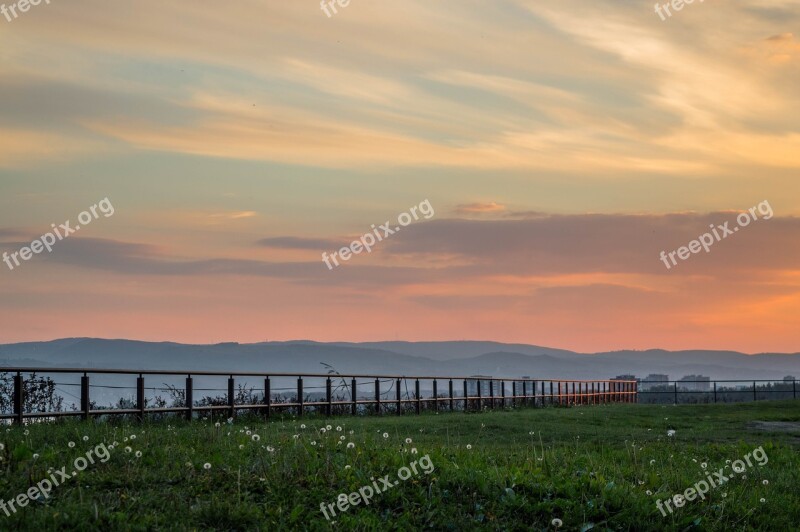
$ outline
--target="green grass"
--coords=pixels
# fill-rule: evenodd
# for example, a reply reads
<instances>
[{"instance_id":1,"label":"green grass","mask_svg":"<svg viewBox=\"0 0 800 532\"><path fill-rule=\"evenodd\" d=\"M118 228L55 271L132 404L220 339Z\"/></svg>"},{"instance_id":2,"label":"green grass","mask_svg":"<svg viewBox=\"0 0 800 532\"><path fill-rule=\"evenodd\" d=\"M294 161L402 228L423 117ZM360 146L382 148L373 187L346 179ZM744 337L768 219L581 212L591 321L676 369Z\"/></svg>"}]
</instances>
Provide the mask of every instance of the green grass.
<instances>
[{"instance_id":1,"label":"green grass","mask_svg":"<svg viewBox=\"0 0 800 532\"><path fill-rule=\"evenodd\" d=\"M54 489L47 500L32 502L9 517L0 512L0 530L138 530L153 529L244 530L339 529L352 530L554 530L552 519L563 520L562 530L793 530L800 521L799 432L765 431L753 427L751 421L800 421L799 402L763 402L754 404L665 406L622 405L427 415L287 419L265 423L257 418L241 419L229 426L224 419L187 422L175 419L142 423L66 421L0 429L0 495L6 502L48 476L48 468L73 470L73 460L100 443L118 443L105 463L98 462ZM770 459L762 468L755 465L708 494L705 501L693 501L663 518L654 501L671 497L760 446ZM395 480L398 469L427 454L436 470L416 475L381 494L326 521L319 503L335 503L338 493L350 493L386 474ZM329 423L334 429L323 434L318 429ZM246 429L260 436L257 442L245 433Z\"/></svg>"}]
</instances>

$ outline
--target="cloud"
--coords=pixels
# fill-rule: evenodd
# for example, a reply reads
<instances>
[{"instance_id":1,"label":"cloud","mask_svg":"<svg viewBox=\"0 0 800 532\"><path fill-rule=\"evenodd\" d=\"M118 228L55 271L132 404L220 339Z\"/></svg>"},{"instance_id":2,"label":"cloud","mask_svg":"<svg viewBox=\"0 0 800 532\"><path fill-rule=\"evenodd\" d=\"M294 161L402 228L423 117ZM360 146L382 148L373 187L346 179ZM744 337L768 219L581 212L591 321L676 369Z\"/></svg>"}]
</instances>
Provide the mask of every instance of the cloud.
<instances>
[{"instance_id":1,"label":"cloud","mask_svg":"<svg viewBox=\"0 0 800 532\"><path fill-rule=\"evenodd\" d=\"M315 238L309 238L285 236L286 237L277 237L265 238L258 241L258 245L273 248L300 250L307 250L322 251L336 248L341 246L341 242L327 239Z\"/></svg>"},{"instance_id":2,"label":"cloud","mask_svg":"<svg viewBox=\"0 0 800 532\"><path fill-rule=\"evenodd\" d=\"M475 214L497 213L507 210L504 205L493 202L486 203L475 203L458 205L455 212L462 215Z\"/></svg>"}]
</instances>

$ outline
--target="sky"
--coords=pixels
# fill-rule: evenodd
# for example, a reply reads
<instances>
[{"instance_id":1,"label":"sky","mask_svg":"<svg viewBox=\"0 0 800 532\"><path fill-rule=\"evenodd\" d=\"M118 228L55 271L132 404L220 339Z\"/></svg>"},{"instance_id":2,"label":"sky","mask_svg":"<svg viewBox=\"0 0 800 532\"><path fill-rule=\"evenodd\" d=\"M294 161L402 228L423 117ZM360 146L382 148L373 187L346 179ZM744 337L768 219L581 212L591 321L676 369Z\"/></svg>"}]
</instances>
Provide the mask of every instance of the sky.
<instances>
[{"instance_id":1,"label":"sky","mask_svg":"<svg viewBox=\"0 0 800 532\"><path fill-rule=\"evenodd\" d=\"M435 340L497 340L592 352L621 349L730 349L750 353L800 351L800 0L697 1L663 19L648 1L351 0L328 15L316 1L238 0L234 2L55 0L0 19L0 251L10 255L0 266L0 344L82 336L202 343L305 339L322 341ZM68 220L82 228L15 265L11 256ZM685 259L667 255L727 222L733 231ZM344 261L340 249L389 221L392 233ZM398 216L414 207L427 213L396 231ZM327 267L321 256L336 252L340 266Z\"/></svg>"}]
</instances>

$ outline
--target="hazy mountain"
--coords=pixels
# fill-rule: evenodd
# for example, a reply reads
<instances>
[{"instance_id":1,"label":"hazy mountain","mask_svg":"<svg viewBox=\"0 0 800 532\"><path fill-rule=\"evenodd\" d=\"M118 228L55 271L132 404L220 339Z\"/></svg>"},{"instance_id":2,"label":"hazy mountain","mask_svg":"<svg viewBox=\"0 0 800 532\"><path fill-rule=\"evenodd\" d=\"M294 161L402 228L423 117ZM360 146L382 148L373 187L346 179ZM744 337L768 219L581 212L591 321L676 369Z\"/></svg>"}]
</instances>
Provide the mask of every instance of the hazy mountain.
<instances>
[{"instance_id":1,"label":"hazy mountain","mask_svg":"<svg viewBox=\"0 0 800 532\"><path fill-rule=\"evenodd\" d=\"M622 351L586 354L531 345L467 341L439 342L404 342L326 343L308 341L270 342L251 344L226 343L209 345L191 345L168 342L73 338L50 341L0 345L0 365L11 366L79 367L231 372L246 371L269 373L326 373L325 362L341 373L370 373L400 375L488 375L514 377L528 375L534 378L607 378L622 374L632 374L643 377L651 373L665 373L673 379L689 374L703 374L715 379L779 379L787 375L800 376L800 354L766 354L750 355L728 351Z\"/></svg>"}]
</instances>

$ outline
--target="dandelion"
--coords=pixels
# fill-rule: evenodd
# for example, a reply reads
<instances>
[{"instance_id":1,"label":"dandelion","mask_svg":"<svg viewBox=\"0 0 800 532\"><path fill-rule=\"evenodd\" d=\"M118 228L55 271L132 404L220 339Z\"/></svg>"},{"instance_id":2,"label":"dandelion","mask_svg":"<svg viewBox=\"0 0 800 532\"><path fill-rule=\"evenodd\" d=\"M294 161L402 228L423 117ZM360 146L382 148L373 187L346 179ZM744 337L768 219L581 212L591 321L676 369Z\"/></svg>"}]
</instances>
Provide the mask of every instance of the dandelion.
<instances>
[{"instance_id":1,"label":"dandelion","mask_svg":"<svg viewBox=\"0 0 800 532\"><path fill-rule=\"evenodd\" d=\"M271 453L275 451L275 448L271 447L273 446L268 446L267 445L266 450Z\"/></svg>"},{"instance_id":2,"label":"dandelion","mask_svg":"<svg viewBox=\"0 0 800 532\"><path fill-rule=\"evenodd\" d=\"M389 435L388 433L384 432L383 434L383 438L386 439L388 439Z\"/></svg>"},{"instance_id":3,"label":"dandelion","mask_svg":"<svg viewBox=\"0 0 800 532\"><path fill-rule=\"evenodd\" d=\"M114 441L112 445L116 446L114 447L118 446L118 442L116 441Z\"/></svg>"},{"instance_id":4,"label":"dandelion","mask_svg":"<svg viewBox=\"0 0 800 532\"><path fill-rule=\"evenodd\" d=\"M418 454L418 452L416 448L411 448L410 452L412 453L410 454Z\"/></svg>"},{"instance_id":5,"label":"dandelion","mask_svg":"<svg viewBox=\"0 0 800 532\"><path fill-rule=\"evenodd\" d=\"M327 429L323 427L323 428L320 429L320 432L324 434L327 430Z\"/></svg>"},{"instance_id":6,"label":"dandelion","mask_svg":"<svg viewBox=\"0 0 800 532\"><path fill-rule=\"evenodd\" d=\"M336 429L337 432L341 432L342 431L342 427L341 426L337 426Z\"/></svg>"},{"instance_id":7,"label":"dandelion","mask_svg":"<svg viewBox=\"0 0 800 532\"><path fill-rule=\"evenodd\" d=\"M211 464L209 463L205 463L203 467L204 467L205 470L210 470L211 468Z\"/></svg>"},{"instance_id":8,"label":"dandelion","mask_svg":"<svg viewBox=\"0 0 800 532\"><path fill-rule=\"evenodd\" d=\"M256 434L253 434L251 438L253 440L251 441L258 442L260 439L260 435Z\"/></svg>"},{"instance_id":9,"label":"dandelion","mask_svg":"<svg viewBox=\"0 0 800 532\"><path fill-rule=\"evenodd\" d=\"M471 444L467 444L466 447L467 450L471 450L472 449L472 445Z\"/></svg>"},{"instance_id":10,"label":"dandelion","mask_svg":"<svg viewBox=\"0 0 800 532\"><path fill-rule=\"evenodd\" d=\"M343 441L347 438L344 436L340 436L340 441Z\"/></svg>"},{"instance_id":11,"label":"dandelion","mask_svg":"<svg viewBox=\"0 0 800 532\"><path fill-rule=\"evenodd\" d=\"M252 431L248 430L246 432L247 437L248 435L249 437L252 433Z\"/></svg>"},{"instance_id":12,"label":"dandelion","mask_svg":"<svg viewBox=\"0 0 800 532\"><path fill-rule=\"evenodd\" d=\"M649 497L650 496L652 495L652 492L649 490L647 490L646 493Z\"/></svg>"},{"instance_id":13,"label":"dandelion","mask_svg":"<svg viewBox=\"0 0 800 532\"><path fill-rule=\"evenodd\" d=\"M293 434L293 438L296 440L299 439L299 434L295 434L294 436Z\"/></svg>"},{"instance_id":14,"label":"dandelion","mask_svg":"<svg viewBox=\"0 0 800 532\"><path fill-rule=\"evenodd\" d=\"M0 443L0 451L6 450L5 449L5 445L2 443Z\"/></svg>"},{"instance_id":15,"label":"dandelion","mask_svg":"<svg viewBox=\"0 0 800 532\"><path fill-rule=\"evenodd\" d=\"M406 438L405 441L406 444L410 444L412 443L412 439L410 438Z\"/></svg>"},{"instance_id":16,"label":"dandelion","mask_svg":"<svg viewBox=\"0 0 800 532\"><path fill-rule=\"evenodd\" d=\"M354 433L353 429L352 431L351 429L349 432L350 435L353 435Z\"/></svg>"},{"instance_id":17,"label":"dandelion","mask_svg":"<svg viewBox=\"0 0 800 532\"><path fill-rule=\"evenodd\" d=\"M769 481L765 479L762 482L762 484L766 486L767 485L769 484Z\"/></svg>"},{"instance_id":18,"label":"dandelion","mask_svg":"<svg viewBox=\"0 0 800 532\"><path fill-rule=\"evenodd\" d=\"M766 499L765 498L761 498L760 501L761 503L765 503L766 501Z\"/></svg>"},{"instance_id":19,"label":"dandelion","mask_svg":"<svg viewBox=\"0 0 800 532\"><path fill-rule=\"evenodd\" d=\"M109 445L108 448L110 450L114 450L114 445L112 444L113 445Z\"/></svg>"},{"instance_id":20,"label":"dandelion","mask_svg":"<svg viewBox=\"0 0 800 532\"><path fill-rule=\"evenodd\" d=\"M726 460L726 465L731 463L731 460L727 459L729 460Z\"/></svg>"},{"instance_id":21,"label":"dandelion","mask_svg":"<svg viewBox=\"0 0 800 532\"><path fill-rule=\"evenodd\" d=\"M350 442L347 444L347 448L350 449L354 448L355 446L356 445L352 442Z\"/></svg>"},{"instance_id":22,"label":"dandelion","mask_svg":"<svg viewBox=\"0 0 800 532\"><path fill-rule=\"evenodd\" d=\"M130 436L131 441L136 439L136 435L134 434ZM87 439L88 441L88 437L84 437L85 442Z\"/></svg>"},{"instance_id":23,"label":"dandelion","mask_svg":"<svg viewBox=\"0 0 800 532\"><path fill-rule=\"evenodd\" d=\"M671 429L667 431L667 436L669 437L673 437L675 435L676 431Z\"/></svg>"},{"instance_id":24,"label":"dandelion","mask_svg":"<svg viewBox=\"0 0 800 532\"><path fill-rule=\"evenodd\" d=\"M35 460L39 458L40 455L36 453L33 454L33 459Z\"/></svg>"},{"instance_id":25,"label":"dandelion","mask_svg":"<svg viewBox=\"0 0 800 532\"><path fill-rule=\"evenodd\" d=\"M82 438L84 442L89 440L89 437L85 435L84 434L83 438Z\"/></svg>"},{"instance_id":26,"label":"dandelion","mask_svg":"<svg viewBox=\"0 0 800 532\"><path fill-rule=\"evenodd\" d=\"M692 461L695 463L697 463L697 460L693 458Z\"/></svg>"},{"instance_id":27,"label":"dandelion","mask_svg":"<svg viewBox=\"0 0 800 532\"><path fill-rule=\"evenodd\" d=\"M745 473L743 476L742 474L742 479L745 480L747 479L747 475Z\"/></svg>"},{"instance_id":28,"label":"dandelion","mask_svg":"<svg viewBox=\"0 0 800 532\"><path fill-rule=\"evenodd\" d=\"M349 469L352 467L349 465L345 465L344 469Z\"/></svg>"},{"instance_id":29,"label":"dandelion","mask_svg":"<svg viewBox=\"0 0 800 532\"><path fill-rule=\"evenodd\" d=\"M702 464L701 462L701 467L702 469L706 469L707 467L707 463L703 462Z\"/></svg>"},{"instance_id":30,"label":"dandelion","mask_svg":"<svg viewBox=\"0 0 800 532\"><path fill-rule=\"evenodd\" d=\"M217 428L218 428L222 425L218 422L215 422L214 426Z\"/></svg>"},{"instance_id":31,"label":"dandelion","mask_svg":"<svg viewBox=\"0 0 800 532\"><path fill-rule=\"evenodd\" d=\"M342 441L337 441L336 443L337 445L341 445L342 443Z\"/></svg>"},{"instance_id":32,"label":"dandelion","mask_svg":"<svg viewBox=\"0 0 800 532\"><path fill-rule=\"evenodd\" d=\"M142 456L142 452L140 451L136 451L135 456L137 458L141 458Z\"/></svg>"},{"instance_id":33,"label":"dandelion","mask_svg":"<svg viewBox=\"0 0 800 532\"><path fill-rule=\"evenodd\" d=\"M128 442L128 439L130 438L126 437L123 439L123 442Z\"/></svg>"},{"instance_id":34,"label":"dandelion","mask_svg":"<svg viewBox=\"0 0 800 532\"><path fill-rule=\"evenodd\" d=\"M332 431L332 427L331 425L327 425L326 428L326 429L330 431L331 429Z\"/></svg>"},{"instance_id":35,"label":"dandelion","mask_svg":"<svg viewBox=\"0 0 800 532\"><path fill-rule=\"evenodd\" d=\"M67 443L69 448L73 448L75 447L75 443L71 441Z\"/></svg>"},{"instance_id":36,"label":"dandelion","mask_svg":"<svg viewBox=\"0 0 800 532\"><path fill-rule=\"evenodd\" d=\"M240 444L239 447L240 450L243 450L244 449L244 445L242 444Z\"/></svg>"},{"instance_id":37,"label":"dandelion","mask_svg":"<svg viewBox=\"0 0 800 532\"><path fill-rule=\"evenodd\" d=\"M722 498L726 498L727 497L727 493L725 492L723 493L722 494Z\"/></svg>"},{"instance_id":38,"label":"dandelion","mask_svg":"<svg viewBox=\"0 0 800 532\"><path fill-rule=\"evenodd\" d=\"M131 453L132 452L132 448L130 446L126 446L125 448L125 452L127 453Z\"/></svg>"},{"instance_id":39,"label":"dandelion","mask_svg":"<svg viewBox=\"0 0 800 532\"><path fill-rule=\"evenodd\" d=\"M231 417L227 419L227 423L230 424L234 423L233 422L233 418Z\"/></svg>"},{"instance_id":40,"label":"dandelion","mask_svg":"<svg viewBox=\"0 0 800 532\"><path fill-rule=\"evenodd\" d=\"M185 465L187 467L192 467L192 463L190 462L186 462Z\"/></svg>"},{"instance_id":41,"label":"dandelion","mask_svg":"<svg viewBox=\"0 0 800 532\"><path fill-rule=\"evenodd\" d=\"M563 524L562 520L557 518L555 518L551 521L551 525L555 527L556 528L560 528Z\"/></svg>"},{"instance_id":42,"label":"dandelion","mask_svg":"<svg viewBox=\"0 0 800 532\"><path fill-rule=\"evenodd\" d=\"M536 433L533 431L529 431L529 435L533 435Z\"/></svg>"},{"instance_id":43,"label":"dandelion","mask_svg":"<svg viewBox=\"0 0 800 532\"><path fill-rule=\"evenodd\" d=\"M25 429L27 430L24 430L23 434L26 436L29 435L29 430Z\"/></svg>"},{"instance_id":44,"label":"dandelion","mask_svg":"<svg viewBox=\"0 0 800 532\"><path fill-rule=\"evenodd\" d=\"M316 441L312 441L311 444L312 446L316 446L317 445Z\"/></svg>"},{"instance_id":45,"label":"dandelion","mask_svg":"<svg viewBox=\"0 0 800 532\"><path fill-rule=\"evenodd\" d=\"M651 459L650 461L650 465L654 465L656 461L654 460L656 459Z\"/></svg>"},{"instance_id":46,"label":"dandelion","mask_svg":"<svg viewBox=\"0 0 800 532\"><path fill-rule=\"evenodd\" d=\"M306 425L305 424L301 424L300 427L302 429L306 429Z\"/></svg>"}]
</instances>

